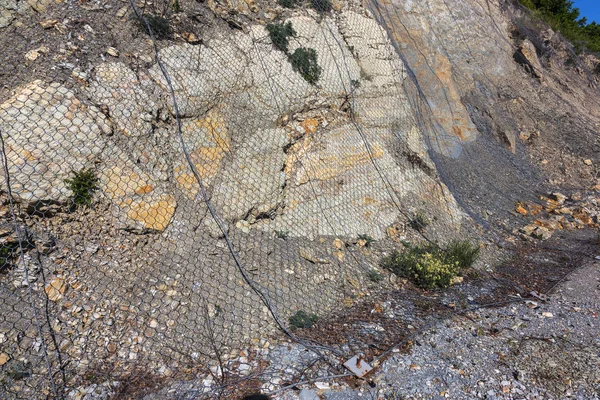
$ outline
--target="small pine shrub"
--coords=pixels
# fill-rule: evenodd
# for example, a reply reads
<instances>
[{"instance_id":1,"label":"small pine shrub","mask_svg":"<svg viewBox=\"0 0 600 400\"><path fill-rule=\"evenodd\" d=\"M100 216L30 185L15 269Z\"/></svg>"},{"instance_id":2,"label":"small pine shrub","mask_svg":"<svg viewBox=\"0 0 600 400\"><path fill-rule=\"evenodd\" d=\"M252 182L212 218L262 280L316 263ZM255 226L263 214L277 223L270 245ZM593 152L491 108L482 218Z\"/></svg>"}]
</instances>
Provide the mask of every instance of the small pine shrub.
<instances>
[{"instance_id":1,"label":"small pine shrub","mask_svg":"<svg viewBox=\"0 0 600 400\"><path fill-rule=\"evenodd\" d=\"M14 249L11 245L7 244L4 244L0 245L0 272L4 272L3 271L10 268L12 260Z\"/></svg>"},{"instance_id":2,"label":"small pine shrub","mask_svg":"<svg viewBox=\"0 0 600 400\"><path fill-rule=\"evenodd\" d=\"M289 236L289 232L287 231L280 230L276 230L275 233L277 238L284 239L285 239Z\"/></svg>"},{"instance_id":3,"label":"small pine shrub","mask_svg":"<svg viewBox=\"0 0 600 400\"><path fill-rule=\"evenodd\" d=\"M376 241L374 238L366 234L359 234L358 236L358 240L364 240L365 242L365 247L370 247L371 244Z\"/></svg>"},{"instance_id":4,"label":"small pine shrub","mask_svg":"<svg viewBox=\"0 0 600 400\"><path fill-rule=\"evenodd\" d=\"M297 48L294 53L289 56L289 59L292 65L293 69L301 74L305 80L311 84L315 84L318 80L321 73L321 69L317 62L317 54L315 50L310 48Z\"/></svg>"},{"instance_id":5,"label":"small pine shrub","mask_svg":"<svg viewBox=\"0 0 600 400\"><path fill-rule=\"evenodd\" d=\"M406 251L402 253L396 251L382 260L381 266L391 271L397 275L410 279L418 286L425 289L442 288L448 287L451 283L453 278L461 271L461 267L459 263L438 247L433 245L425 245L423 246L411 247Z\"/></svg>"},{"instance_id":6,"label":"small pine shrub","mask_svg":"<svg viewBox=\"0 0 600 400\"><path fill-rule=\"evenodd\" d=\"M480 249L478 245L474 244L467 240L453 240L448 246L446 250L446 254L448 259L456 261L459 265L461 269L469 268L473 265L479 256Z\"/></svg>"},{"instance_id":7,"label":"small pine shrub","mask_svg":"<svg viewBox=\"0 0 600 400\"><path fill-rule=\"evenodd\" d=\"M182 10L180 5L179 0L174 0L172 7L173 11L173 12L177 13L182 11L180 10Z\"/></svg>"},{"instance_id":8,"label":"small pine shrub","mask_svg":"<svg viewBox=\"0 0 600 400\"><path fill-rule=\"evenodd\" d=\"M420 232L423 232L426 227L431 223L423 211L418 211L414 215L409 222L410 227Z\"/></svg>"},{"instance_id":9,"label":"small pine shrub","mask_svg":"<svg viewBox=\"0 0 600 400\"><path fill-rule=\"evenodd\" d=\"M597 75L600 75L600 63L596 65L594 69L594 73Z\"/></svg>"},{"instance_id":10,"label":"small pine shrub","mask_svg":"<svg viewBox=\"0 0 600 400\"><path fill-rule=\"evenodd\" d=\"M64 181L73 194L74 203L79 206L89 206L91 203L93 194L98 188L98 179L95 172L92 168L84 169L78 172L73 172L72 178L63 180Z\"/></svg>"},{"instance_id":11,"label":"small pine shrub","mask_svg":"<svg viewBox=\"0 0 600 400\"><path fill-rule=\"evenodd\" d=\"M296 33L292 26L291 22L286 23L278 24L269 24L265 27L269 33L270 38L274 46L281 51L288 53L289 37L295 37Z\"/></svg>"},{"instance_id":12,"label":"small pine shrub","mask_svg":"<svg viewBox=\"0 0 600 400\"><path fill-rule=\"evenodd\" d=\"M311 0L311 4L312 8L316 10L318 12L327 12L331 11L332 7L332 5L331 0Z\"/></svg>"},{"instance_id":13,"label":"small pine shrub","mask_svg":"<svg viewBox=\"0 0 600 400\"><path fill-rule=\"evenodd\" d=\"M305 328L310 328L318 321L319 317L315 314L309 314L304 311L300 310L295 313L294 315L289 318L289 323L292 329Z\"/></svg>"},{"instance_id":14,"label":"small pine shrub","mask_svg":"<svg viewBox=\"0 0 600 400\"><path fill-rule=\"evenodd\" d=\"M292 9L295 5L295 0L278 0L278 4L283 7Z\"/></svg>"},{"instance_id":15,"label":"small pine shrub","mask_svg":"<svg viewBox=\"0 0 600 400\"><path fill-rule=\"evenodd\" d=\"M381 282L384 278L384 277L378 270L374 269L373 269L368 272L368 279L375 283Z\"/></svg>"},{"instance_id":16,"label":"small pine shrub","mask_svg":"<svg viewBox=\"0 0 600 400\"><path fill-rule=\"evenodd\" d=\"M167 18L161 16L149 14L143 14L143 17L147 20L150 27L156 39L161 40L170 38L172 31L169 21ZM146 24L142 18L138 18L138 23L142 32L151 35L147 28Z\"/></svg>"}]
</instances>

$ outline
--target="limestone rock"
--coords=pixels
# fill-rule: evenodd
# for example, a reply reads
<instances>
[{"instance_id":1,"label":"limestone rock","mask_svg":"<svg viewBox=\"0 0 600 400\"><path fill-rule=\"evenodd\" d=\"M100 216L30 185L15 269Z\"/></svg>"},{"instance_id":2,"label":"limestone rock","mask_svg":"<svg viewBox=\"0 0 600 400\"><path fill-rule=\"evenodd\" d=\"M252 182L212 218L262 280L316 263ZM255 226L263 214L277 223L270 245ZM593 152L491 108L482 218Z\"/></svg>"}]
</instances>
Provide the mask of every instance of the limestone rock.
<instances>
[{"instance_id":1,"label":"limestone rock","mask_svg":"<svg viewBox=\"0 0 600 400\"><path fill-rule=\"evenodd\" d=\"M233 162L226 167L221 178L213 191L213 202L221 211L224 218L230 220L235 220L245 218L273 218L275 210L282 200L285 181L285 175L282 171L285 161L284 146L287 142L287 135L283 129L262 129L247 138L238 146Z\"/></svg>"},{"instance_id":2,"label":"limestone rock","mask_svg":"<svg viewBox=\"0 0 600 400\"><path fill-rule=\"evenodd\" d=\"M58 83L47 84L39 80L28 84L17 91L15 95L0 105L0 129L5 137L9 172L11 177L13 194L20 200L32 207L39 203L65 203L71 194L64 181L72 172L91 167L106 145L103 136L111 131L104 115L95 107L86 105L77 99L73 92Z\"/></svg>"},{"instance_id":3,"label":"limestone rock","mask_svg":"<svg viewBox=\"0 0 600 400\"><path fill-rule=\"evenodd\" d=\"M532 42L528 38L520 45L518 52L523 64L527 66L530 73L534 76L539 79L543 79L543 69L537 55L536 49Z\"/></svg>"},{"instance_id":4,"label":"limestone rock","mask_svg":"<svg viewBox=\"0 0 600 400\"><path fill-rule=\"evenodd\" d=\"M272 231L285 228L290 230L290 235L303 236L313 238L323 235L337 235L341 233L355 237L359 234L366 234L378 240L386 236L385 228L393 224L401 215L388 191L386 179L379 174L373 163L377 163L380 169L384 171L397 196L407 199L424 199L433 204L447 224L453 225L459 223L461 214L455 201L447 189L419 169L404 169L397 164L387 144L393 138L391 129L373 128L363 131L369 144L367 148L362 137L352 124L346 124L316 135L303 138L288 149L284 172L286 180L282 213L275 215L273 219L257 221L257 226L268 231ZM321 223L324 214L328 223Z\"/></svg>"},{"instance_id":5,"label":"limestone rock","mask_svg":"<svg viewBox=\"0 0 600 400\"><path fill-rule=\"evenodd\" d=\"M109 116L117 128L117 132L130 137L137 137L149 134L152 130L151 121L157 118L159 106L149 94L143 90L140 81L134 72L124 64L115 62L116 63L103 63L95 68L95 77L90 84L89 91L90 95L97 104L101 104L107 107Z\"/></svg>"},{"instance_id":6,"label":"limestone rock","mask_svg":"<svg viewBox=\"0 0 600 400\"><path fill-rule=\"evenodd\" d=\"M394 95L398 94L397 85L405 79L406 73L404 64L400 59L383 28L373 19L351 11L341 13L340 23L340 32L356 57L360 68L360 83L367 93Z\"/></svg>"},{"instance_id":7,"label":"limestone rock","mask_svg":"<svg viewBox=\"0 0 600 400\"><path fill-rule=\"evenodd\" d=\"M62 277L55 277L45 288L45 292L49 300L55 302L63 298L63 296L66 291L68 286Z\"/></svg>"},{"instance_id":8,"label":"limestone rock","mask_svg":"<svg viewBox=\"0 0 600 400\"><path fill-rule=\"evenodd\" d=\"M10 26L16 17L16 13L12 10L1 7L0 10L0 29Z\"/></svg>"},{"instance_id":9,"label":"limestone rock","mask_svg":"<svg viewBox=\"0 0 600 400\"><path fill-rule=\"evenodd\" d=\"M318 255L314 248L308 248L300 247L298 251L299 251L299 253L300 257L312 263L317 264L330 264L331 262L329 259L322 257Z\"/></svg>"},{"instance_id":10,"label":"limestone rock","mask_svg":"<svg viewBox=\"0 0 600 400\"><path fill-rule=\"evenodd\" d=\"M46 12L48 7L48 6L52 4L52 0L27 0L27 2L32 9L41 14Z\"/></svg>"},{"instance_id":11,"label":"limestone rock","mask_svg":"<svg viewBox=\"0 0 600 400\"><path fill-rule=\"evenodd\" d=\"M203 184L207 187L211 186L215 177L220 170L223 159L231 150L231 143L224 117L217 108L213 108L203 118L193 119L185 119L182 124L182 133L186 151L189 152L192 162ZM193 199L199 191L199 185L196 178L183 153L179 140L176 140L176 148L180 156L176 158L174 166L174 178L179 188L183 189L188 196Z\"/></svg>"},{"instance_id":12,"label":"limestone rock","mask_svg":"<svg viewBox=\"0 0 600 400\"><path fill-rule=\"evenodd\" d=\"M0 29L6 28L11 25L18 15L25 15L29 13L31 9L28 3L24 1L8 0L0 0Z\"/></svg>"},{"instance_id":13,"label":"limestone rock","mask_svg":"<svg viewBox=\"0 0 600 400\"><path fill-rule=\"evenodd\" d=\"M249 51L241 52L231 40L214 39L210 47L202 45L196 46L190 44L174 45L160 50L159 55L162 61L169 72L181 116L199 116L210 108L215 98L239 93L252 85L251 79L246 69L247 63L244 55ZM168 85L159 67L155 66L150 69L151 77L168 93ZM173 104L169 105L173 112Z\"/></svg>"},{"instance_id":14,"label":"limestone rock","mask_svg":"<svg viewBox=\"0 0 600 400\"><path fill-rule=\"evenodd\" d=\"M99 169L99 186L102 193L113 204L115 216L119 223L120 228L139 233L164 231L172 219L177 205L174 197L166 192L162 187L160 182L154 177L140 169L118 146L113 146L105 150L102 155L104 162Z\"/></svg>"},{"instance_id":15,"label":"limestone rock","mask_svg":"<svg viewBox=\"0 0 600 400\"><path fill-rule=\"evenodd\" d=\"M176 202L174 196L167 194L162 194L155 193L145 196L134 196L125 198L117 203L118 207L123 211L119 214L124 221L125 229L137 232L161 232L168 226L172 219L176 209Z\"/></svg>"}]
</instances>

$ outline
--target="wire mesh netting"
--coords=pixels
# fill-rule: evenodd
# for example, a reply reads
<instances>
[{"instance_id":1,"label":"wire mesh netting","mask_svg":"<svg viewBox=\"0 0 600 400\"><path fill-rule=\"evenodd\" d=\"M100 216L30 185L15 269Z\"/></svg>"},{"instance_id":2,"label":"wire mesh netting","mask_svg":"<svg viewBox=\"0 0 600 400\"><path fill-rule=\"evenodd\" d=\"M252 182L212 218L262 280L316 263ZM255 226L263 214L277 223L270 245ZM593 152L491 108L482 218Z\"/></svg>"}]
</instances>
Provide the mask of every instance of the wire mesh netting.
<instances>
[{"instance_id":1,"label":"wire mesh netting","mask_svg":"<svg viewBox=\"0 0 600 400\"><path fill-rule=\"evenodd\" d=\"M340 364L358 354L377 365L395 347L406 345L411 334L456 309L439 306L440 295L450 303L467 295L452 287L446 294L419 292L398 284L402 279L379 266L382 258L393 250L421 243L444 247L457 236L506 245L521 236L546 238L550 228L539 223L528 231L511 231L527 212L550 212L580 199L535 197L549 187L536 170L529 168L525 147L509 138L504 143L482 132L491 129L487 120L461 105L462 93L444 76L466 60L454 60L443 47L428 55L419 42L407 49L415 29L387 2L282 2L278 3L164 1L128 3L116 0L54 3L41 0L30 5L39 14L30 14L18 3L8 11L22 22L3 31L2 43L13 43L4 53L0 109L2 156L0 278L0 388L7 398L137 398L159 392L156 398L233 398L251 390L278 391L301 380L349 374ZM513 279L482 272L488 292L463 310L501 301L524 290ZM563 276L586 255L551 245L539 252L567 258L562 269L552 269L552 275ZM597 215L581 207L561 222L566 227L597 227ZM497 87L501 66L478 78L475 103L489 100L483 87ZM471 35L450 19L454 32L429 32L435 37ZM497 48L512 55L515 50L498 27ZM463 37L464 53L473 59L481 58ZM461 20L463 10L447 8L443 15ZM286 339L310 351L287 346ZM523 212L509 214L518 202ZM519 263L535 262L522 254Z\"/></svg>"}]
</instances>

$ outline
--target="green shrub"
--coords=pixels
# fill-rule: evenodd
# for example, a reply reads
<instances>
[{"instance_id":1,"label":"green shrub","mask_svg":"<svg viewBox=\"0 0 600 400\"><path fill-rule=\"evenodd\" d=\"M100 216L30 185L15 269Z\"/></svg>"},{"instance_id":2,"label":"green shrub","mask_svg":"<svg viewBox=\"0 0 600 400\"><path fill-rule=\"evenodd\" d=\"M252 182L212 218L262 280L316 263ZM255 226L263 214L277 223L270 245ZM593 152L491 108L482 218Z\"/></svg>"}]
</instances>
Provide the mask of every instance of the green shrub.
<instances>
[{"instance_id":1,"label":"green shrub","mask_svg":"<svg viewBox=\"0 0 600 400\"><path fill-rule=\"evenodd\" d=\"M295 5L295 0L278 0L278 4L283 7L288 8L293 8Z\"/></svg>"},{"instance_id":2,"label":"green shrub","mask_svg":"<svg viewBox=\"0 0 600 400\"><path fill-rule=\"evenodd\" d=\"M365 247L370 247L371 244L376 241L374 238L366 234L359 234L358 236L358 240L364 240L365 242Z\"/></svg>"},{"instance_id":3,"label":"green shrub","mask_svg":"<svg viewBox=\"0 0 600 400\"><path fill-rule=\"evenodd\" d=\"M536 15L550 25L555 31L559 31L579 50L586 49L593 52L600 52L600 24L593 22L589 23L585 17L580 18L581 14L578 8L574 7L575 3L571 0L518 0L525 6L534 11Z\"/></svg>"},{"instance_id":4,"label":"green shrub","mask_svg":"<svg viewBox=\"0 0 600 400\"><path fill-rule=\"evenodd\" d=\"M396 251L389 256L384 258L381 263L382 267L387 269L398 275L410 279L418 286L425 289L442 288L448 287L451 283L453 278L460 272L461 268L459 263L438 247L430 244L416 247L411 247L403 253Z\"/></svg>"},{"instance_id":5,"label":"green shrub","mask_svg":"<svg viewBox=\"0 0 600 400\"><path fill-rule=\"evenodd\" d=\"M289 37L295 37L296 33L292 26L291 22L286 23L278 24L268 24L266 28L269 33L270 38L274 46L281 51L288 53Z\"/></svg>"},{"instance_id":6,"label":"green shrub","mask_svg":"<svg viewBox=\"0 0 600 400\"><path fill-rule=\"evenodd\" d=\"M468 268L472 266L478 258L480 250L479 246L476 244L474 244L467 240L453 240L448 246L446 250L446 254L448 259L456 261L461 269Z\"/></svg>"},{"instance_id":7,"label":"green shrub","mask_svg":"<svg viewBox=\"0 0 600 400\"><path fill-rule=\"evenodd\" d=\"M10 244L5 243L1 245L0 246L0 272L10 268L12 261L14 249Z\"/></svg>"},{"instance_id":8,"label":"green shrub","mask_svg":"<svg viewBox=\"0 0 600 400\"><path fill-rule=\"evenodd\" d=\"M294 315L289 318L289 323L292 329L303 328L310 328L318 321L319 317L315 314L308 314L304 311L300 310L295 313Z\"/></svg>"},{"instance_id":9,"label":"green shrub","mask_svg":"<svg viewBox=\"0 0 600 400\"><path fill-rule=\"evenodd\" d=\"M414 215L410 220L409 223L410 227L420 232L422 232L430 223L429 219L427 217L423 211L417 211Z\"/></svg>"},{"instance_id":10,"label":"green shrub","mask_svg":"<svg viewBox=\"0 0 600 400\"><path fill-rule=\"evenodd\" d=\"M317 54L315 50L310 48L297 48L294 53L289 56L289 59L292 65L293 69L301 74L305 80L311 84L315 84L318 80L321 73L321 69L317 62Z\"/></svg>"},{"instance_id":11,"label":"green shrub","mask_svg":"<svg viewBox=\"0 0 600 400\"><path fill-rule=\"evenodd\" d=\"M149 25L156 39L161 40L170 38L172 32L170 24L168 19L164 17L156 15L148 14L143 14ZM138 18L138 23L142 31L149 35L150 35L143 18Z\"/></svg>"},{"instance_id":12,"label":"green shrub","mask_svg":"<svg viewBox=\"0 0 600 400\"><path fill-rule=\"evenodd\" d=\"M173 12L177 13L182 11L179 1L180 0L174 0L172 7L173 11Z\"/></svg>"},{"instance_id":13,"label":"green shrub","mask_svg":"<svg viewBox=\"0 0 600 400\"><path fill-rule=\"evenodd\" d=\"M332 4L330 0L311 0L311 4L312 8L319 12L327 12L331 11L332 7Z\"/></svg>"},{"instance_id":14,"label":"green shrub","mask_svg":"<svg viewBox=\"0 0 600 400\"><path fill-rule=\"evenodd\" d=\"M73 172L73 177L69 179L65 179L64 181L73 194L74 203L77 205L90 205L94 193L98 188L98 179L95 172L92 168L84 169L78 172Z\"/></svg>"},{"instance_id":15,"label":"green shrub","mask_svg":"<svg viewBox=\"0 0 600 400\"><path fill-rule=\"evenodd\" d=\"M594 73L598 75L600 75L600 63L596 65L594 69Z\"/></svg>"},{"instance_id":16,"label":"green shrub","mask_svg":"<svg viewBox=\"0 0 600 400\"><path fill-rule=\"evenodd\" d=\"M285 239L289 236L289 232L288 231L280 230L276 230L275 233L277 238L284 239Z\"/></svg>"},{"instance_id":17,"label":"green shrub","mask_svg":"<svg viewBox=\"0 0 600 400\"><path fill-rule=\"evenodd\" d=\"M383 280L385 278L384 277L378 270L374 269L373 269L368 272L368 278L373 282L377 283Z\"/></svg>"}]
</instances>

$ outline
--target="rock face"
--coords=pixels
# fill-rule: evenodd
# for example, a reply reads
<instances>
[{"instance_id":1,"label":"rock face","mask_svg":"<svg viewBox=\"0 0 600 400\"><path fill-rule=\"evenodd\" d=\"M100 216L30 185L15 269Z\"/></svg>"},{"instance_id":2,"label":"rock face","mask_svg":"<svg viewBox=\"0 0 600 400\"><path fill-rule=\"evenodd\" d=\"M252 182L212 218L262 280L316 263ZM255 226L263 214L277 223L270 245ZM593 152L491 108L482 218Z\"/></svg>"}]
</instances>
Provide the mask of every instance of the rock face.
<instances>
[{"instance_id":1,"label":"rock face","mask_svg":"<svg viewBox=\"0 0 600 400\"><path fill-rule=\"evenodd\" d=\"M33 206L38 202L43 203L66 202L71 194L64 181L72 172L93 166L106 145L102 135L110 134L110 128L103 114L97 108L87 106L76 98L73 92L58 83L47 84L41 81L35 81L16 91L15 95L0 106L0 129L3 134L8 162L8 171L12 181L13 194L19 199Z\"/></svg>"},{"instance_id":2,"label":"rock face","mask_svg":"<svg viewBox=\"0 0 600 400\"><path fill-rule=\"evenodd\" d=\"M25 15L31 11L30 7L33 7L33 1L29 2L12 0L0 0L0 29L6 28L11 25L18 15ZM35 4L43 4L42 2L34 3Z\"/></svg>"},{"instance_id":3,"label":"rock face","mask_svg":"<svg viewBox=\"0 0 600 400\"><path fill-rule=\"evenodd\" d=\"M526 39L521 44L518 50L517 56L516 58L526 65L526 66L532 75L541 80L543 76L542 74L543 68L538 58L536 49L534 45L530 40Z\"/></svg>"},{"instance_id":4,"label":"rock face","mask_svg":"<svg viewBox=\"0 0 600 400\"><path fill-rule=\"evenodd\" d=\"M387 33L409 72L405 86L427 146L432 150L437 171L465 210L478 219L503 223L501 215L512 209L515 202L532 196L531 188L542 189L549 181L540 176L540 171L549 172L551 184L565 184L572 187L592 187L596 180L577 166L583 154L599 153L600 145L597 133L600 111L597 103L584 100L597 96L593 75L558 67L572 59L570 46L552 32L541 32L529 15L510 1L461 0L452 2L441 0L396 2L373 0L365 4ZM559 169L565 159L570 171ZM580 143L589 143L588 149Z\"/></svg>"},{"instance_id":5,"label":"rock face","mask_svg":"<svg viewBox=\"0 0 600 400\"><path fill-rule=\"evenodd\" d=\"M0 106L0 128L4 138L13 195L32 212L37 211L40 206L50 204L70 204L72 194L64 180L72 178L73 172L91 168L98 169L99 191L115 204L117 217L122 228L137 231L161 231L168 225L176 206L173 196L160 191L157 179L144 172L130 160L130 156L109 140L112 130L108 119L98 108L86 105L76 98L72 91L57 83L46 84L41 81L35 81L17 91L15 95ZM0 172L4 178L4 169Z\"/></svg>"},{"instance_id":6,"label":"rock face","mask_svg":"<svg viewBox=\"0 0 600 400\"><path fill-rule=\"evenodd\" d=\"M89 92L96 102L107 106L107 111L116 127L116 133L135 138L149 135L152 129L151 121L156 120L159 106L148 93L143 91L140 81L134 72L122 63L105 63L95 67L95 78L90 85Z\"/></svg>"},{"instance_id":7,"label":"rock face","mask_svg":"<svg viewBox=\"0 0 600 400\"><path fill-rule=\"evenodd\" d=\"M433 166L427 155L427 147L419 138L419 132L410 115L410 106L401 87L406 75L403 62L395 52L386 33L375 20L347 10L338 19L324 18L319 22L308 16L296 16L289 19L296 33L290 40L289 53L300 47L315 49L321 74L316 85L310 85L292 67L285 54L274 48L264 27L252 24L247 34L237 32L229 37L219 37L197 47L188 44L168 46L160 51L160 56L169 74L182 120L181 131L185 148L218 213L228 225L242 227L245 232L254 227L264 231L284 230L293 235L315 238L321 235L355 235L363 233L379 238L384 236L386 227L413 210L399 205L423 199L434 209L440 207L451 217L439 219L443 225L456 228L460 222L460 212L448 190L436 180ZM174 141L176 154L173 171L177 187L191 199L198 197L199 187L178 140ZM428 169L415 168L403 158L407 153L403 148L430 163ZM150 68L150 75L164 92L168 90L167 83L158 65ZM319 214L324 212L337 215L326 225ZM175 106L167 100L171 114ZM176 128L171 137L178 139Z\"/></svg>"},{"instance_id":8,"label":"rock face","mask_svg":"<svg viewBox=\"0 0 600 400\"><path fill-rule=\"evenodd\" d=\"M34 206L36 201L66 203L71 195L63 181L74 171L94 166L98 171L100 194L111 203L119 227L137 232L164 231L174 215L179 194L192 201L202 201L197 173L219 215L228 226L244 227L245 233L254 227L269 233L277 229L313 239L321 235L347 235L368 234L381 239L387 227L414 209L403 204L424 201L433 208L443 207L442 226L457 228L460 222L460 212L449 191L437 180L425 145L411 116L410 104L401 88L407 73L384 30L373 19L352 11L344 11L338 18L297 15L288 19L297 34L290 39L290 54L299 48L315 49L320 72L319 80L312 86L293 68L286 54L275 49L264 26L251 24L246 33L238 32L218 36L201 45L175 44L165 47L158 52L174 90L181 124L180 133L168 83L158 65L134 71L122 62L106 62L94 67L85 92L96 106L83 105L73 92L56 83L33 82L3 104L0 119L8 134L7 144L15 195ZM415 168L405 157L416 154L428 168ZM322 223L320 213L332 214L329 224Z\"/></svg>"}]
</instances>

